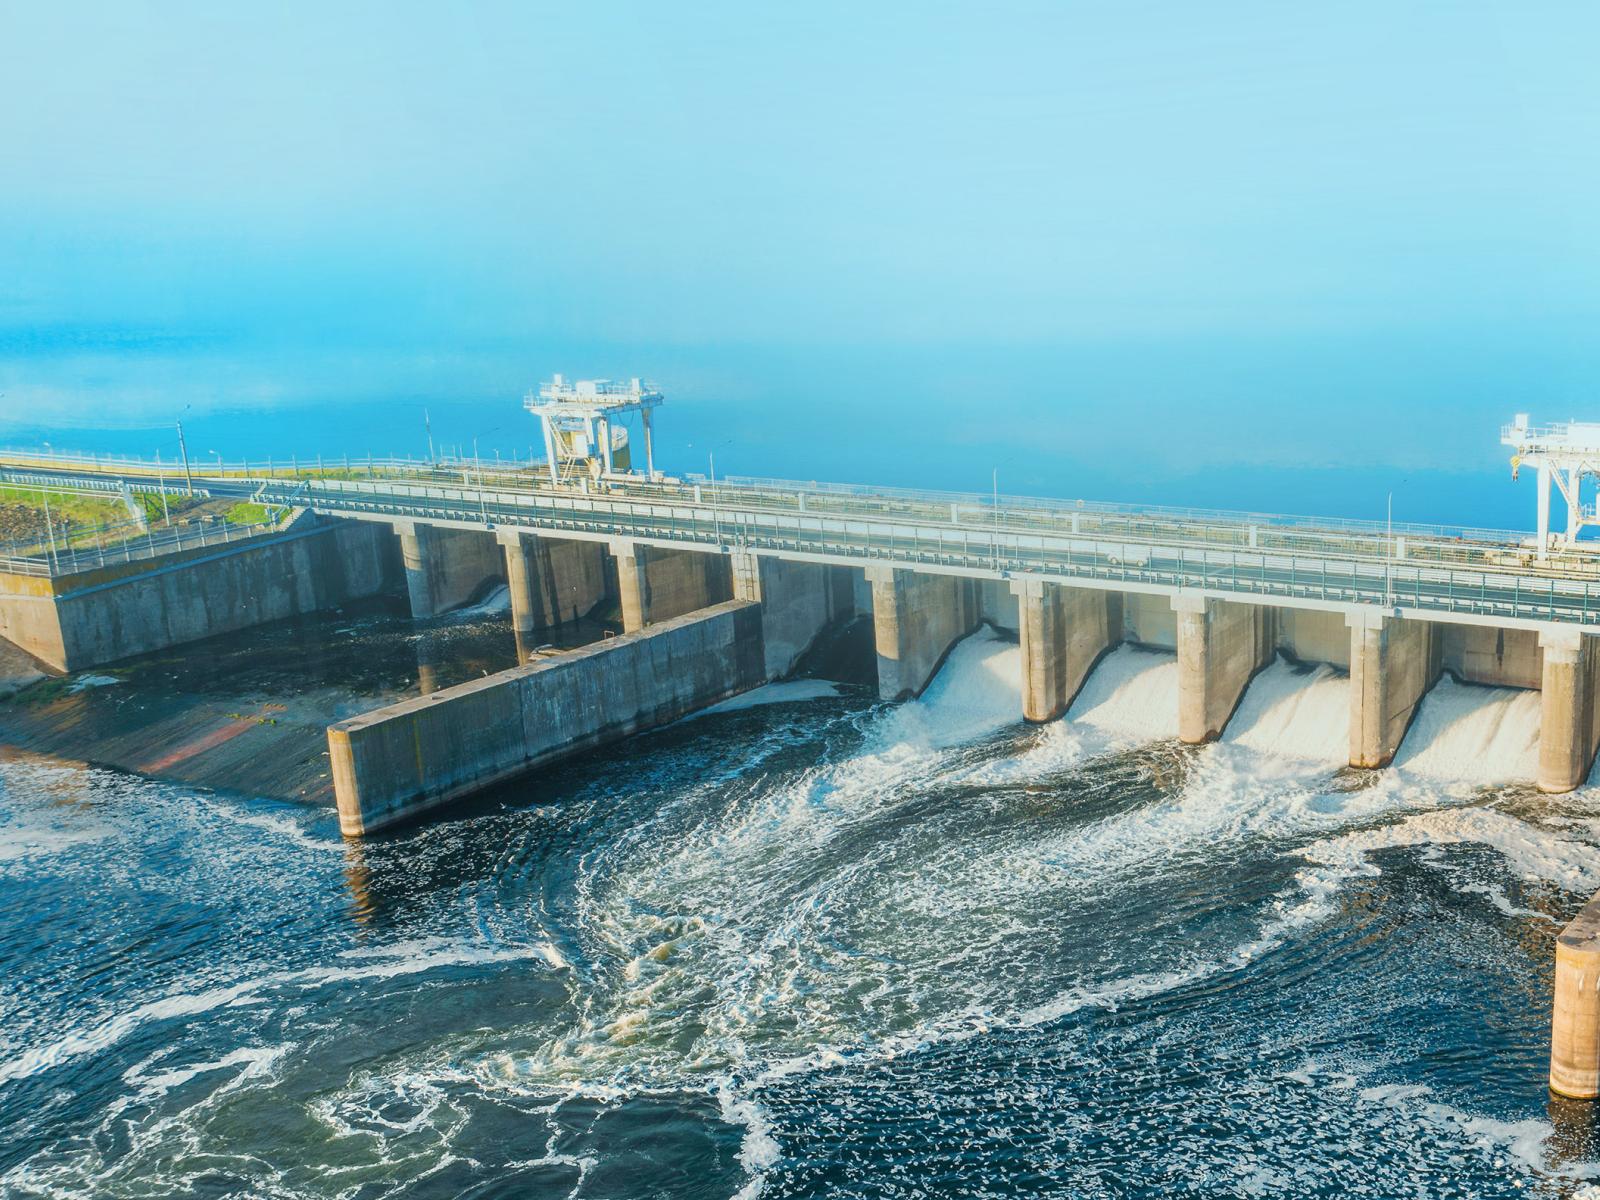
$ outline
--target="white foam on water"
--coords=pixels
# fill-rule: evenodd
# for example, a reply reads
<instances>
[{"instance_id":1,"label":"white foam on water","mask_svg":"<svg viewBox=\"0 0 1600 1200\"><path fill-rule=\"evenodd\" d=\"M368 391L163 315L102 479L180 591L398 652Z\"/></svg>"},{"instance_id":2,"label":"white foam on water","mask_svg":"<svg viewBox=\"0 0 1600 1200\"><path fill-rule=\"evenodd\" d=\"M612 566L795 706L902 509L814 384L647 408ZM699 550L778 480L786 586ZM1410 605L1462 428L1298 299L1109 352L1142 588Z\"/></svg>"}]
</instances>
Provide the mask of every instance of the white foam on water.
<instances>
[{"instance_id":1,"label":"white foam on water","mask_svg":"<svg viewBox=\"0 0 1600 1200\"><path fill-rule=\"evenodd\" d=\"M122 684L123 680L117 677L103 674L85 674L76 677L69 686L68 690L74 693L81 692L88 689Z\"/></svg>"},{"instance_id":2,"label":"white foam on water","mask_svg":"<svg viewBox=\"0 0 1600 1200\"><path fill-rule=\"evenodd\" d=\"M1177 656L1123 644L1104 657L1092 672L1066 716L1069 723L1114 736L1119 742L1130 743L1176 738L1178 725Z\"/></svg>"},{"instance_id":3,"label":"white foam on water","mask_svg":"<svg viewBox=\"0 0 1600 1200\"><path fill-rule=\"evenodd\" d=\"M345 854L347 848L343 842L318 837L307 828L308 820L327 817L326 810L310 810L294 815L265 808L255 809L208 795L206 800L217 814L230 821L262 830L314 851Z\"/></svg>"},{"instance_id":4,"label":"white foam on water","mask_svg":"<svg viewBox=\"0 0 1600 1200\"><path fill-rule=\"evenodd\" d=\"M1224 741L1264 754L1339 766L1347 762L1349 753L1349 676L1324 664L1308 670L1279 659L1258 674L1251 682L1225 733Z\"/></svg>"},{"instance_id":5,"label":"white foam on water","mask_svg":"<svg viewBox=\"0 0 1600 1200\"><path fill-rule=\"evenodd\" d=\"M1021 725L1021 648L986 626L959 642L918 699L889 709L874 732L871 751L898 760L972 741L1011 725Z\"/></svg>"},{"instance_id":6,"label":"white foam on water","mask_svg":"<svg viewBox=\"0 0 1600 1200\"><path fill-rule=\"evenodd\" d=\"M1462 684L1447 675L1441 678L1425 698L1411 728L1407 732L1394 765L1400 771L1442 780L1491 784L1534 780L1537 774L1540 721L1540 695L1536 691Z\"/></svg>"},{"instance_id":7,"label":"white foam on water","mask_svg":"<svg viewBox=\"0 0 1600 1200\"><path fill-rule=\"evenodd\" d=\"M836 685L828 681L808 679L771 683L730 698L700 711L695 717L740 710L769 705L838 697L840 693Z\"/></svg>"},{"instance_id":8,"label":"white foam on water","mask_svg":"<svg viewBox=\"0 0 1600 1200\"><path fill-rule=\"evenodd\" d=\"M1314 842L1299 851L1305 858L1346 878L1380 874L1368 857L1374 851L1403 847L1481 844L1495 851L1515 876L1529 883L1552 883L1571 893L1588 894L1600 889L1600 849L1590 843L1562 835L1546 827L1532 824L1493 807L1442 809L1411 815L1390 824L1359 830Z\"/></svg>"},{"instance_id":9,"label":"white foam on water","mask_svg":"<svg viewBox=\"0 0 1600 1200\"><path fill-rule=\"evenodd\" d=\"M511 608L511 600L508 585L499 585L477 603L453 610L452 616L469 618L492 616L507 613Z\"/></svg>"},{"instance_id":10,"label":"white foam on water","mask_svg":"<svg viewBox=\"0 0 1600 1200\"><path fill-rule=\"evenodd\" d=\"M354 965L307 968L277 972L200 991L174 993L115 1015L50 1043L19 1050L8 1045L12 1057L0 1062L0 1083L30 1077L77 1058L104 1051L151 1022L197 1016L229 1008L252 1006L268 1002L275 991L300 993L339 983L381 980L455 966L473 966L524 960L560 961L559 952L547 945L493 947L423 938L379 948L346 951L338 957Z\"/></svg>"}]
</instances>

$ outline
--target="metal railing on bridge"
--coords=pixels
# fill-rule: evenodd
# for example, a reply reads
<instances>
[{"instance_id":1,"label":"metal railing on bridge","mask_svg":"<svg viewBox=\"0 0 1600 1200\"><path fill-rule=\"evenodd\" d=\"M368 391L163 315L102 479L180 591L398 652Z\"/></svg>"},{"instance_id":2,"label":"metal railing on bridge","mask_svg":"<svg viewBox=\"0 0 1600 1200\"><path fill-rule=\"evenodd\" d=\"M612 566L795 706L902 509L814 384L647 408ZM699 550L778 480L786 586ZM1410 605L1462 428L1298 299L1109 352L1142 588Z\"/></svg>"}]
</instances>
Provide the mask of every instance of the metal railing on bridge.
<instances>
[{"instance_id":1,"label":"metal railing on bridge","mask_svg":"<svg viewBox=\"0 0 1600 1200\"><path fill-rule=\"evenodd\" d=\"M133 562L192 549L233 544L282 529L281 522L269 520L253 523L236 523L215 517L158 528L132 522L63 529L58 536L14 540L0 545L0 573L41 577L65 576L105 566Z\"/></svg>"},{"instance_id":2,"label":"metal railing on bridge","mask_svg":"<svg viewBox=\"0 0 1600 1200\"><path fill-rule=\"evenodd\" d=\"M1191 587L1310 600L1404 605L1480 615L1590 623L1591 585L1600 584L1600 556L1584 545L1539 562L1526 532L1247 513L747 478L624 478L557 487L530 461L493 463L463 458L428 460L370 457L217 462L197 471L196 483L247 489L261 501L314 507L327 512L514 525L718 547L778 550L848 561L889 561L950 567L981 574L1043 573L1156 587ZM55 471L134 474L156 467L147 461L47 454L43 465Z\"/></svg>"}]
</instances>

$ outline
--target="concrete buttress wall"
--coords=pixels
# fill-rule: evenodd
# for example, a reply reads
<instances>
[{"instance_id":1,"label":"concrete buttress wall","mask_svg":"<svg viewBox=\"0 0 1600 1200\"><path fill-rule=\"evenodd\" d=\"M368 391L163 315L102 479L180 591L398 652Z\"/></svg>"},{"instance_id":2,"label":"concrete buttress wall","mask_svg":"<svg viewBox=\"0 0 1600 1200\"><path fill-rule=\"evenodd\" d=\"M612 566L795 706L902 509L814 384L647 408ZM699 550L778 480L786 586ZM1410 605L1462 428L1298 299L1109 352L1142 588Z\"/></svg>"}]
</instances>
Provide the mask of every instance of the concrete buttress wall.
<instances>
[{"instance_id":1,"label":"concrete buttress wall","mask_svg":"<svg viewBox=\"0 0 1600 1200\"><path fill-rule=\"evenodd\" d=\"M1600 681L1600 652L1595 638L1569 629L1548 629L1540 635L1542 655L1541 722L1537 785L1541 791L1556 793L1570 791L1583 784L1595 759L1600 739L1600 707L1596 694Z\"/></svg>"},{"instance_id":2,"label":"concrete buttress wall","mask_svg":"<svg viewBox=\"0 0 1600 1200\"><path fill-rule=\"evenodd\" d=\"M885 566L868 567L866 577L871 586L880 696L887 700L900 700L920 695L953 643L972 631L978 623L977 606L971 581L964 577L917 572Z\"/></svg>"},{"instance_id":3,"label":"concrete buttress wall","mask_svg":"<svg viewBox=\"0 0 1600 1200\"><path fill-rule=\"evenodd\" d=\"M1118 593L1073 587L1036 580L1017 580L1011 585L1017 601L1023 675L1022 684L1023 714L1027 721L1042 722L1056 719L1066 711L1098 659L1122 638L1122 597Z\"/></svg>"},{"instance_id":4,"label":"concrete buttress wall","mask_svg":"<svg viewBox=\"0 0 1600 1200\"><path fill-rule=\"evenodd\" d=\"M431 694L329 726L329 751L342 832L357 837L397 824L548 762L658 726L765 681L760 609L757 604L733 601Z\"/></svg>"},{"instance_id":5,"label":"concrete buttress wall","mask_svg":"<svg viewBox=\"0 0 1600 1200\"><path fill-rule=\"evenodd\" d=\"M1177 638L1180 740L1192 744L1213 740L1221 734L1255 672L1270 663L1276 650L1274 611L1259 605L1205 598L1180 592L1170 601L1177 618Z\"/></svg>"},{"instance_id":6,"label":"concrete buttress wall","mask_svg":"<svg viewBox=\"0 0 1600 1200\"><path fill-rule=\"evenodd\" d=\"M761 603L766 677L777 679L791 672L824 628L835 618L846 614L852 605L848 588L840 588L838 570L827 565L738 552L731 559L735 599Z\"/></svg>"},{"instance_id":7,"label":"concrete buttress wall","mask_svg":"<svg viewBox=\"0 0 1600 1200\"><path fill-rule=\"evenodd\" d=\"M1372 768L1386 766L1392 761L1420 703L1439 676L1441 668L1440 645L1431 622L1398 618L1377 610L1357 610L1346 616L1350 629L1350 766Z\"/></svg>"}]
</instances>

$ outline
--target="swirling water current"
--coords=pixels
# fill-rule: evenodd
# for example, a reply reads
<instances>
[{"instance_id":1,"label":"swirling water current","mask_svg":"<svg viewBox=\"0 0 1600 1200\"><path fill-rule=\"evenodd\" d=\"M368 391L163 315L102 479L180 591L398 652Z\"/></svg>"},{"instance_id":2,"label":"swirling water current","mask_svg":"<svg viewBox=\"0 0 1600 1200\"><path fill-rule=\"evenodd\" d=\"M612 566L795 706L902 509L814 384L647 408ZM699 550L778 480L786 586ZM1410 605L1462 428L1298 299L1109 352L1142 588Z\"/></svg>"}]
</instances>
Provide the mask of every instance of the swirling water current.
<instances>
[{"instance_id":1,"label":"swirling water current","mask_svg":"<svg viewBox=\"0 0 1600 1200\"><path fill-rule=\"evenodd\" d=\"M1065 721L1031 728L1018 720L1018 647L986 630L959 645L922 699L893 708L854 688L788 687L539 773L449 817L360 846L342 843L328 806L213 790L21 750L0 758L0 1191L8 1196L512 1197L1067 1196L1582 1196L1594 1152L1585 1109L1553 1105L1544 1090L1553 936L1600 883L1600 792L1541 798L1528 787L1539 709L1522 693L1442 683L1429 698L1396 768L1367 774L1342 769L1348 682L1338 672L1276 664L1256 679L1222 743L1187 749L1166 738L1177 696L1172 657L1124 646L1102 662Z\"/></svg>"}]
</instances>

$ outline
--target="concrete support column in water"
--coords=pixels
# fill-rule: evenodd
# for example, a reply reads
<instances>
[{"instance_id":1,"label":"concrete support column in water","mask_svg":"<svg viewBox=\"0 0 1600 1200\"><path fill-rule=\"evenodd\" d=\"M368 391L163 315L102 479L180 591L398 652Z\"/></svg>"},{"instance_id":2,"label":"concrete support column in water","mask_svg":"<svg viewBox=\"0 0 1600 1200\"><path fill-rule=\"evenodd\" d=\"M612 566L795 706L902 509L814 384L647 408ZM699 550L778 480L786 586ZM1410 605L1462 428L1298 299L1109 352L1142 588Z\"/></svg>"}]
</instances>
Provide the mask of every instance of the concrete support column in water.
<instances>
[{"instance_id":1,"label":"concrete support column in water","mask_svg":"<svg viewBox=\"0 0 1600 1200\"><path fill-rule=\"evenodd\" d=\"M1038 580L1025 579L1012 582L1011 589L1018 599L1018 624L1021 643L1023 716L1030 722L1047 722L1064 714L1098 659L1121 638L1121 595L1112 592L1072 587Z\"/></svg>"},{"instance_id":2,"label":"concrete support column in water","mask_svg":"<svg viewBox=\"0 0 1600 1200\"><path fill-rule=\"evenodd\" d=\"M1177 620L1179 740L1194 745L1219 738L1255 673L1272 662L1275 652L1275 625L1272 611L1260 605L1216 599L1181 591L1171 601Z\"/></svg>"},{"instance_id":3,"label":"concrete support column in water","mask_svg":"<svg viewBox=\"0 0 1600 1200\"><path fill-rule=\"evenodd\" d=\"M1391 763L1422 699L1438 679L1441 668L1440 646L1430 622L1396 617L1378 608L1353 610L1346 618L1351 632L1350 671L1350 766L1378 769Z\"/></svg>"},{"instance_id":4,"label":"concrete support column in water","mask_svg":"<svg viewBox=\"0 0 1600 1200\"><path fill-rule=\"evenodd\" d=\"M514 530L501 530L497 536L504 551L509 597L511 605L513 628L520 644L534 633L560 623L560 616L551 587L546 585L553 575L549 545L543 537Z\"/></svg>"},{"instance_id":5,"label":"concrete support column in water","mask_svg":"<svg viewBox=\"0 0 1600 1200\"><path fill-rule=\"evenodd\" d=\"M975 628L978 620L972 580L965 577L926 573L885 566L867 567L866 576L871 588L880 695L884 700L902 700L920 695L953 644Z\"/></svg>"},{"instance_id":6,"label":"concrete support column in water","mask_svg":"<svg viewBox=\"0 0 1600 1200\"><path fill-rule=\"evenodd\" d=\"M648 548L633 542L619 539L611 542L611 550L616 562L620 606L625 634L636 632L645 627L648 620L648 597L647 586Z\"/></svg>"},{"instance_id":7,"label":"concrete support column in water","mask_svg":"<svg viewBox=\"0 0 1600 1200\"><path fill-rule=\"evenodd\" d=\"M408 522L395 524L395 530L400 539L402 560L412 618L423 619L433 616L437 611L432 584L433 566L430 560L432 553L432 527Z\"/></svg>"},{"instance_id":8,"label":"concrete support column in water","mask_svg":"<svg viewBox=\"0 0 1600 1200\"><path fill-rule=\"evenodd\" d=\"M1561 1095L1580 1099L1600 1098L1600 896L1595 897L1557 938L1549 1084L1551 1090Z\"/></svg>"},{"instance_id":9,"label":"concrete support column in water","mask_svg":"<svg viewBox=\"0 0 1600 1200\"><path fill-rule=\"evenodd\" d=\"M1542 663L1540 744L1537 785L1541 791L1555 793L1571 791L1582 784L1593 764L1600 739L1600 707L1596 703L1597 672L1600 668L1600 655L1596 655L1594 639L1574 629L1547 629L1540 632Z\"/></svg>"}]
</instances>

